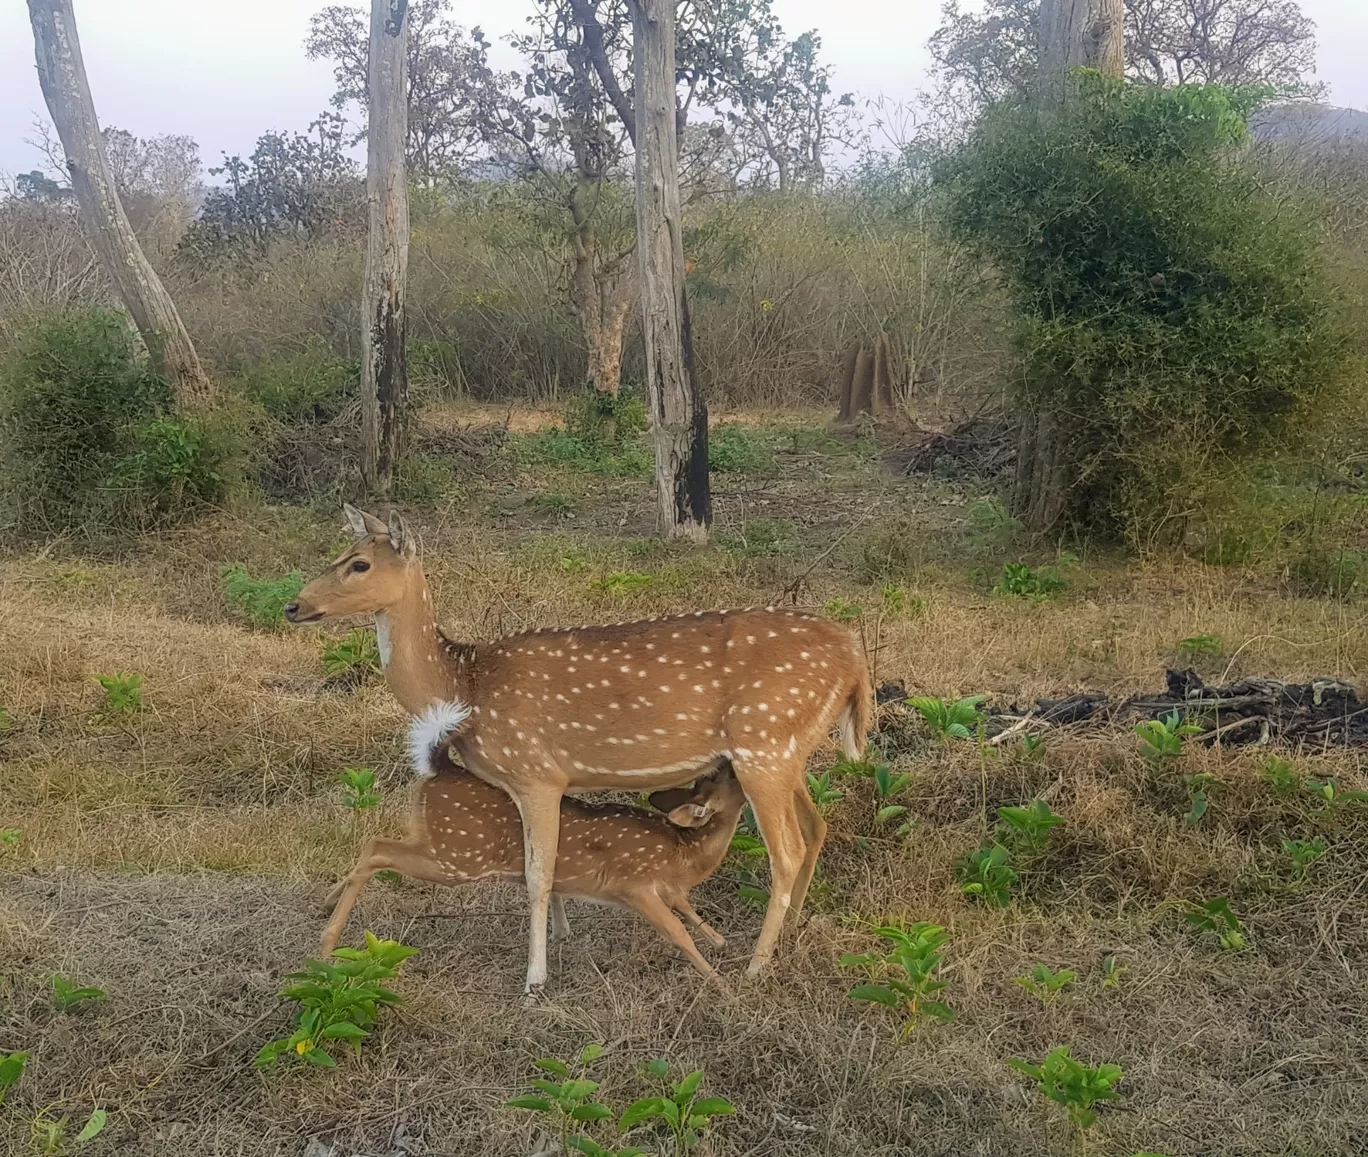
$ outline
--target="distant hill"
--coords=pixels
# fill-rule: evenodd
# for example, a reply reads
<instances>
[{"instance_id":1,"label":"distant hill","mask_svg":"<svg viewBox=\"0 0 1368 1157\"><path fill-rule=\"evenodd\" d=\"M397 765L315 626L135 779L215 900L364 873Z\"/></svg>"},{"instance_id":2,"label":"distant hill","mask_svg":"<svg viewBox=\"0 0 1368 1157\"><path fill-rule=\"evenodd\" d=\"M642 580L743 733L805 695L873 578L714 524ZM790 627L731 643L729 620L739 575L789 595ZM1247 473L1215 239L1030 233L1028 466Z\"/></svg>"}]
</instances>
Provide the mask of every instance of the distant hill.
<instances>
[{"instance_id":1,"label":"distant hill","mask_svg":"<svg viewBox=\"0 0 1368 1157\"><path fill-rule=\"evenodd\" d=\"M1354 109L1310 104L1287 104L1260 109L1251 119L1251 131L1256 140L1316 144L1342 143L1347 139L1368 140L1368 112Z\"/></svg>"}]
</instances>

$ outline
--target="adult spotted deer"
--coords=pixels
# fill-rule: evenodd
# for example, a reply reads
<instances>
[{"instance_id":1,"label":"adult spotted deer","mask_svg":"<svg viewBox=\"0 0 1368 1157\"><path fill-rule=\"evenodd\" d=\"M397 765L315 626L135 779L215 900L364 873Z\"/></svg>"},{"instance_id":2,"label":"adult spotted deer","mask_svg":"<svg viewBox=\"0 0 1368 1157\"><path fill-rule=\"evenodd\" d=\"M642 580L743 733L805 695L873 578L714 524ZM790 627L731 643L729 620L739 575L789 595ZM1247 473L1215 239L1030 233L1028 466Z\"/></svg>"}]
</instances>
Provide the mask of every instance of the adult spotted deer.
<instances>
[{"instance_id":1,"label":"adult spotted deer","mask_svg":"<svg viewBox=\"0 0 1368 1157\"><path fill-rule=\"evenodd\" d=\"M512 797L522 818L531 922L526 990L545 984L547 921L558 848L561 798L569 790L662 788L686 784L724 759L730 760L769 851L772 874L771 898L747 973L757 975L771 960L787 911L800 912L827 830L804 781L806 760L839 720L844 751L853 759L861 753L872 707L872 686L862 652L849 629L798 611L775 609L710 612L611 625L537 630L483 644L454 643L439 631L414 537L396 513L385 522L349 506L345 513L358 540L284 610L292 623L373 612L385 678L402 705L414 716L417 740L446 735L464 767Z\"/></svg>"},{"instance_id":2,"label":"adult spotted deer","mask_svg":"<svg viewBox=\"0 0 1368 1157\"><path fill-rule=\"evenodd\" d=\"M730 764L690 788L654 792L649 800L658 813L616 804L592 805L567 796L561 803L559 844L553 894L613 904L637 911L688 957L698 971L711 978L716 971L699 952L676 912L718 947L726 941L702 920L689 901L689 891L713 873L729 848L745 799ZM524 872L524 841L518 810L509 796L452 762L443 733L432 734L419 719L411 756L422 779L404 841L372 838L349 877L338 885L326 902L334 911L322 937L322 954L331 954L362 889L379 869L395 869L408 876L450 886L488 879L522 879ZM566 932L562 914L552 924Z\"/></svg>"}]
</instances>

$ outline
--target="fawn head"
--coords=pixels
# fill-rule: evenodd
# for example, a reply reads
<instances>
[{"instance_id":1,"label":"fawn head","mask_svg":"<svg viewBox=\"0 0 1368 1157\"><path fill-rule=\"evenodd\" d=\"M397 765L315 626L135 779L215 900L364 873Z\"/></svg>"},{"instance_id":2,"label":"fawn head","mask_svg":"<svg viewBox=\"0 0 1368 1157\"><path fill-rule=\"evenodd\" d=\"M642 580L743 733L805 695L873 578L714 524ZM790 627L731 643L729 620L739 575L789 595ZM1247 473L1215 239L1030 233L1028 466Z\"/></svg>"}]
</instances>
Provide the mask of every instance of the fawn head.
<instances>
[{"instance_id":1,"label":"fawn head","mask_svg":"<svg viewBox=\"0 0 1368 1157\"><path fill-rule=\"evenodd\" d=\"M284 608L285 619L293 623L315 622L327 616L338 617L386 610L402 598L412 579L412 568L419 567L416 540L397 512L390 512L387 523L348 504L343 508L349 525L357 537L356 542L302 589L296 599Z\"/></svg>"},{"instance_id":2,"label":"fawn head","mask_svg":"<svg viewBox=\"0 0 1368 1157\"><path fill-rule=\"evenodd\" d=\"M686 828L701 828L719 813L727 817L737 817L746 799L729 760L713 774L698 781L693 787L662 790L650 794L648 798L651 806L658 811L663 812L674 826Z\"/></svg>"}]
</instances>

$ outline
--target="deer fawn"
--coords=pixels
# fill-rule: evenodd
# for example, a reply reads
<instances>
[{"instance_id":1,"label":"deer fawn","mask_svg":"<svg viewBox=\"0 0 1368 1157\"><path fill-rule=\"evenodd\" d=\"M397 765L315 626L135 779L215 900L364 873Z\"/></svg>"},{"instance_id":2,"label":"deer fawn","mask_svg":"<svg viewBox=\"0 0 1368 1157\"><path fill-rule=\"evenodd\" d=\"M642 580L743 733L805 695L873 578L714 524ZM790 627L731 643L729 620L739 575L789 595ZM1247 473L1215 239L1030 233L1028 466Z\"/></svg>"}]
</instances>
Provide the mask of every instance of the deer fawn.
<instances>
[{"instance_id":1,"label":"deer fawn","mask_svg":"<svg viewBox=\"0 0 1368 1157\"><path fill-rule=\"evenodd\" d=\"M611 804L593 805L568 797L561 801L561 836L553 883L557 902L564 896L613 904L637 911L687 956L697 970L710 978L716 971L699 952L676 912L720 948L726 941L702 920L689 901L689 891L711 875L728 851L745 799L731 766L725 765L693 788L653 792L649 801L664 816L639 808ZM429 748L417 747L415 765L422 779L405 840L372 839L351 873L327 899L334 913L322 937L322 953L331 954L361 891L377 871L390 868L412 877L450 886L491 878L522 879L524 870L523 832L516 807L507 794L479 779L449 759L445 735L437 735ZM569 934L561 903L551 907L557 935Z\"/></svg>"},{"instance_id":2,"label":"deer fawn","mask_svg":"<svg viewBox=\"0 0 1368 1157\"><path fill-rule=\"evenodd\" d=\"M437 736L447 736L465 768L512 797L522 818L531 921L526 991L534 991L546 980L547 922L558 848L561 798L567 790L677 787L726 758L731 761L769 852L774 887L747 973L756 975L770 962L787 912L800 913L827 830L804 781L806 760L839 720L844 751L851 759L861 755L872 707L872 685L862 651L849 629L798 611L777 609L707 612L614 625L539 630L482 644L456 644L439 632L414 537L396 513L386 522L348 506L346 516L358 540L284 610L291 623L373 612L385 678L402 705L415 717L414 742L429 749Z\"/></svg>"}]
</instances>

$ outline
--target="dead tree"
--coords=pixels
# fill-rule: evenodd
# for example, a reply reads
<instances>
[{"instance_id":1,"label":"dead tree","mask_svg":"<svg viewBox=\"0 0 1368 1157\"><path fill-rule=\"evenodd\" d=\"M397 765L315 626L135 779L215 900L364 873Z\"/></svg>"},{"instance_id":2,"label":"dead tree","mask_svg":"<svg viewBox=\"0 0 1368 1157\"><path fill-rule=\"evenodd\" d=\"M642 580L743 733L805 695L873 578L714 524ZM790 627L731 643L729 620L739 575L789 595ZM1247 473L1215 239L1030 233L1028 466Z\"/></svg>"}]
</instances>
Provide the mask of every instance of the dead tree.
<instances>
[{"instance_id":1,"label":"dead tree","mask_svg":"<svg viewBox=\"0 0 1368 1157\"><path fill-rule=\"evenodd\" d=\"M71 0L28 0L40 84L62 146L83 227L97 256L138 329L156 368L169 380L178 406L194 408L210 401L214 392L172 299L145 256L118 197L87 80Z\"/></svg>"},{"instance_id":2,"label":"dead tree","mask_svg":"<svg viewBox=\"0 0 1368 1157\"><path fill-rule=\"evenodd\" d=\"M636 211L641 281L642 324L648 398L652 413L659 515L666 537L705 541L709 532L712 511L708 470L708 414L695 377L682 241L682 216L678 181L676 95L675 0L635 0L633 7L635 94Z\"/></svg>"},{"instance_id":3,"label":"dead tree","mask_svg":"<svg viewBox=\"0 0 1368 1157\"><path fill-rule=\"evenodd\" d=\"M368 233L362 301L361 466L367 493L388 493L403 453L407 408L404 299L410 233L405 170L408 0L372 0L369 44L367 158Z\"/></svg>"},{"instance_id":4,"label":"dead tree","mask_svg":"<svg viewBox=\"0 0 1368 1157\"><path fill-rule=\"evenodd\" d=\"M878 425L905 425L909 422L893 380L893 358L888 333L880 332L870 345L859 339L848 348L842 369L839 412L836 421L837 426L854 425L864 414Z\"/></svg>"},{"instance_id":5,"label":"dead tree","mask_svg":"<svg viewBox=\"0 0 1368 1157\"><path fill-rule=\"evenodd\" d=\"M1040 15L1041 46L1036 98L1044 105L1058 104L1068 98L1070 71L1085 66L1119 78L1124 73L1123 0L1042 0ZM1021 414L1014 499L1017 517L1031 532L1046 533L1056 525L1066 507L1076 470L1063 417L1044 403Z\"/></svg>"}]
</instances>

